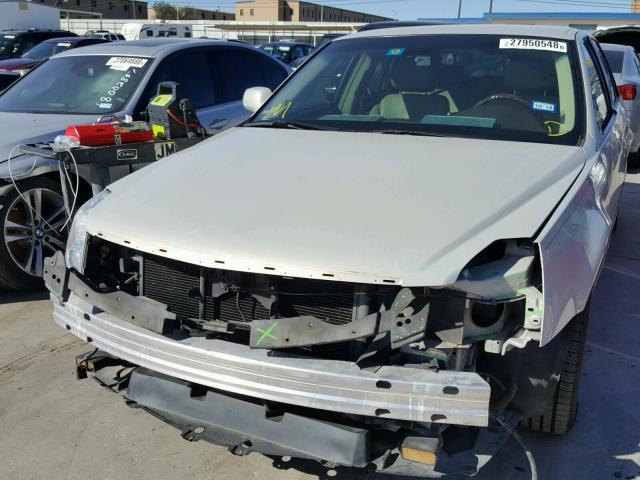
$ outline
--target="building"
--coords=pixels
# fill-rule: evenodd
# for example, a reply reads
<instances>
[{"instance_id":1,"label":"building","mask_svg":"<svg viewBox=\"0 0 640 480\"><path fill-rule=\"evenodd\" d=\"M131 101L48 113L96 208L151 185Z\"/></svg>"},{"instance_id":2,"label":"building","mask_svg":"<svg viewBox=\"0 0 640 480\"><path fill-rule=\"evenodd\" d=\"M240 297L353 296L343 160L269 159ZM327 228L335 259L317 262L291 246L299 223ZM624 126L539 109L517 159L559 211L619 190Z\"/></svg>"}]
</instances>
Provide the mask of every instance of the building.
<instances>
[{"instance_id":1,"label":"building","mask_svg":"<svg viewBox=\"0 0 640 480\"><path fill-rule=\"evenodd\" d=\"M67 18L67 13L70 19L93 17L100 15L103 19L147 19L147 2L138 0L32 0L32 3L38 3L55 7L62 9L65 13L64 17Z\"/></svg>"},{"instance_id":2,"label":"building","mask_svg":"<svg viewBox=\"0 0 640 480\"><path fill-rule=\"evenodd\" d=\"M640 0L633 0L631 6L631 13L640 13Z\"/></svg>"},{"instance_id":3,"label":"building","mask_svg":"<svg viewBox=\"0 0 640 480\"><path fill-rule=\"evenodd\" d=\"M180 20L205 20L228 21L235 20L235 13L230 12L216 11L191 7L187 7L175 6L177 15ZM155 11L152 5L148 5L148 20L156 20L158 19Z\"/></svg>"},{"instance_id":4,"label":"building","mask_svg":"<svg viewBox=\"0 0 640 480\"><path fill-rule=\"evenodd\" d=\"M316 3L293 0L245 0L236 2L236 20L251 22L274 22L279 21L296 22L367 23L381 21L392 20L391 18L338 8Z\"/></svg>"}]
</instances>

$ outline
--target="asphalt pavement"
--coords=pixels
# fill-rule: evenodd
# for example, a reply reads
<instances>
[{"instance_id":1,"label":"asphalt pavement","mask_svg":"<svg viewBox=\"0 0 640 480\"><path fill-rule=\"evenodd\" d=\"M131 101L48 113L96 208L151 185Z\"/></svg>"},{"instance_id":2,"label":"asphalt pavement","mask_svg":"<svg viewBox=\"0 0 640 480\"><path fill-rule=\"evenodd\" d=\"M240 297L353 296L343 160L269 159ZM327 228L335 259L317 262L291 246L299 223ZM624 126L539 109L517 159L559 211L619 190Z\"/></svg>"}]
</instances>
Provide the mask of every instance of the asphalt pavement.
<instances>
[{"instance_id":1,"label":"asphalt pavement","mask_svg":"<svg viewBox=\"0 0 640 480\"><path fill-rule=\"evenodd\" d=\"M142 411L128 408L119 397L90 380L76 381L74 370L74 357L89 350L89 346L55 325L51 317L51 306L46 293L17 294L0 291L0 479L93 480L193 480L306 479L330 478L353 480L366 477L360 472L344 469L329 471L312 462L295 461L281 462L255 453L243 458L230 455L226 449L203 442L189 443L181 438L178 431ZM578 421L571 433L559 438L519 429L537 462L539 480L573 480L640 479L640 269L640 174L628 175L618 226L592 302ZM507 445L476 478L480 480L522 480L531 478L526 458L520 446L511 440ZM367 480L387 480L392 477L372 474Z\"/></svg>"}]
</instances>

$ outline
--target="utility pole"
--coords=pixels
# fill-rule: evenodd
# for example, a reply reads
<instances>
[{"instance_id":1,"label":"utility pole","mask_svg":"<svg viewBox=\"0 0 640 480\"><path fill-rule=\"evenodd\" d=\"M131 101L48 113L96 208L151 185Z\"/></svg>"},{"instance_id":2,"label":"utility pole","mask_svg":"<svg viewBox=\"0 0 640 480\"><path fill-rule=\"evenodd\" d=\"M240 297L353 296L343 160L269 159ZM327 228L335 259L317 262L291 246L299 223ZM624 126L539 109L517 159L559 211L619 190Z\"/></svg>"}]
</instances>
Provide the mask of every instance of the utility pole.
<instances>
[{"instance_id":1,"label":"utility pole","mask_svg":"<svg viewBox=\"0 0 640 480\"><path fill-rule=\"evenodd\" d=\"M136 18L136 7L135 0L132 0L133 17L134 21Z\"/></svg>"},{"instance_id":2,"label":"utility pole","mask_svg":"<svg viewBox=\"0 0 640 480\"><path fill-rule=\"evenodd\" d=\"M324 4L324 0L322 0L321 3L320 21L321 23L323 22Z\"/></svg>"},{"instance_id":3,"label":"utility pole","mask_svg":"<svg viewBox=\"0 0 640 480\"><path fill-rule=\"evenodd\" d=\"M491 14L493 10L493 0L490 0L489 7L489 13Z\"/></svg>"},{"instance_id":4,"label":"utility pole","mask_svg":"<svg viewBox=\"0 0 640 480\"><path fill-rule=\"evenodd\" d=\"M462 1L463 0L459 0L458 11L458 13L457 18L461 18Z\"/></svg>"}]
</instances>

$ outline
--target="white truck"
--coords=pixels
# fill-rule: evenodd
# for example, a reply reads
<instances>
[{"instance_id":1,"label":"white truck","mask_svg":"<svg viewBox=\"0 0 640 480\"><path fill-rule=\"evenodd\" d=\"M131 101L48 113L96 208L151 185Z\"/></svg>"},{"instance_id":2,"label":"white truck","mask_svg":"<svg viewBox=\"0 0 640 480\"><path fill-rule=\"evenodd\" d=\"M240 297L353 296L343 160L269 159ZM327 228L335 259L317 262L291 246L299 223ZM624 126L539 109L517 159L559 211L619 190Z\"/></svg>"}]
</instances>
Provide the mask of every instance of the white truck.
<instances>
[{"instance_id":1,"label":"white truck","mask_svg":"<svg viewBox=\"0 0 640 480\"><path fill-rule=\"evenodd\" d=\"M35 4L30 2L22 2L2 1L0 4L0 31L22 29L36 28L41 29L60 29L60 13L58 9L48 6Z\"/></svg>"},{"instance_id":2,"label":"white truck","mask_svg":"<svg viewBox=\"0 0 640 480\"><path fill-rule=\"evenodd\" d=\"M192 28L190 25L161 23L127 23L122 28L122 33L126 40L137 40L146 38L161 37L192 38Z\"/></svg>"}]
</instances>

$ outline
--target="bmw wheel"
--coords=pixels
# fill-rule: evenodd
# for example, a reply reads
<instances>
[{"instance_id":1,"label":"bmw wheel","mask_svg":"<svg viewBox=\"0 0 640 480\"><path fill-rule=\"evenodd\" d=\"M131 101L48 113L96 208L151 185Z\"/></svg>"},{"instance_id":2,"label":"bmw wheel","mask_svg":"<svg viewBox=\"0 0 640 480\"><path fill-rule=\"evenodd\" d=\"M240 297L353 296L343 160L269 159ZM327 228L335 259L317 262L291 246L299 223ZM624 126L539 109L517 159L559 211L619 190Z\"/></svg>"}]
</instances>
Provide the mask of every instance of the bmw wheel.
<instances>
[{"instance_id":1,"label":"bmw wheel","mask_svg":"<svg viewBox=\"0 0 640 480\"><path fill-rule=\"evenodd\" d=\"M0 227L3 237L0 241L0 287L15 290L35 290L43 287L42 272L44 258L50 256L57 250L65 250L67 229L61 230L67 218L63 198L58 184L46 178L39 177L26 180L18 183L19 192L12 184L0 188Z\"/></svg>"}]
</instances>

